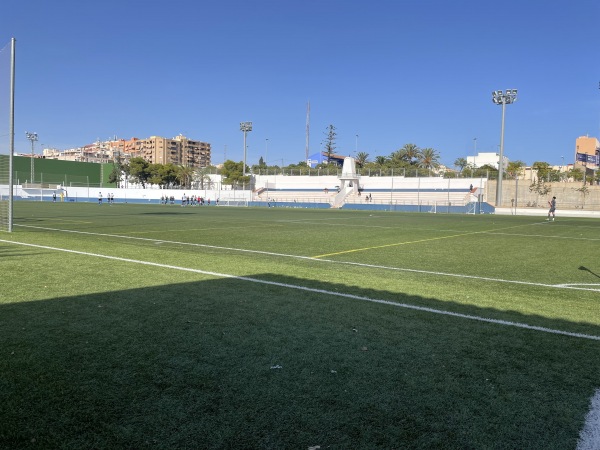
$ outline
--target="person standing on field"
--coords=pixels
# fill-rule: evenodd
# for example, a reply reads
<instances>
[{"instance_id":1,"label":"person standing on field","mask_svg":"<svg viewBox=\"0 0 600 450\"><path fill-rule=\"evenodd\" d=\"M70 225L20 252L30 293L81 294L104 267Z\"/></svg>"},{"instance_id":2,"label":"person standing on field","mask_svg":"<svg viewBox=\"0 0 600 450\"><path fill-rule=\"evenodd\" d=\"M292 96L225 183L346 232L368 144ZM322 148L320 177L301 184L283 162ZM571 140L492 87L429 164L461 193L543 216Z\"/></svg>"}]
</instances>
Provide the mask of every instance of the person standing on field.
<instances>
[{"instance_id":1,"label":"person standing on field","mask_svg":"<svg viewBox=\"0 0 600 450\"><path fill-rule=\"evenodd\" d=\"M548 203L550 208L548 212L548 216L547 220L550 221L550 220L554 221L555 219L556 199L555 195ZM551 218L552 216L552 220Z\"/></svg>"}]
</instances>

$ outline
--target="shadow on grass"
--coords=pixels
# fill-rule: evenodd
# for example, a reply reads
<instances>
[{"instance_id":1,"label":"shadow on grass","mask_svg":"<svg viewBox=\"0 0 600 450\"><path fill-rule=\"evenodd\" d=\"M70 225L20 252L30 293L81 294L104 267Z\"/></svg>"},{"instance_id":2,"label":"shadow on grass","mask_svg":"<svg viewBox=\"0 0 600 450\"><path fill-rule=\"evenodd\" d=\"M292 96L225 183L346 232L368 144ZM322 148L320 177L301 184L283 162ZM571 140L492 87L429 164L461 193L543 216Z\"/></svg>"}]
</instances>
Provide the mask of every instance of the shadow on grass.
<instances>
[{"instance_id":1,"label":"shadow on grass","mask_svg":"<svg viewBox=\"0 0 600 450\"><path fill-rule=\"evenodd\" d=\"M0 448L305 448L318 445L324 448L573 448L591 395L599 382L598 342L446 316L234 279L222 279L117 291L0 306ZM496 311L373 290L356 290L354 295L381 298L484 317L498 316ZM546 327L600 334L598 327L530 316L521 318L523 322L535 321ZM261 278L292 285L307 284L306 280L264 273ZM333 291L348 291L346 286L311 281L311 288Z\"/></svg>"},{"instance_id":2,"label":"shadow on grass","mask_svg":"<svg viewBox=\"0 0 600 450\"><path fill-rule=\"evenodd\" d=\"M586 271L592 275L598 278L600 278L600 275L599 275L588 268L584 266L581 266L577 269L581 270Z\"/></svg>"}]
</instances>

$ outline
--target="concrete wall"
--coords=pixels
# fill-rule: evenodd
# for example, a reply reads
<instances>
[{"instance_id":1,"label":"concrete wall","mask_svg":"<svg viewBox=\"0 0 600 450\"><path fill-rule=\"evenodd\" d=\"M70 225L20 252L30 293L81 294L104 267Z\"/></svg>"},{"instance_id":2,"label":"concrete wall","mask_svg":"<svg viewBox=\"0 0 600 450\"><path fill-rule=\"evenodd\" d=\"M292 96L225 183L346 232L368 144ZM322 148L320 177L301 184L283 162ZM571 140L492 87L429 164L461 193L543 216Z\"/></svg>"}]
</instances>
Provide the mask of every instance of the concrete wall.
<instances>
[{"instance_id":1,"label":"concrete wall","mask_svg":"<svg viewBox=\"0 0 600 450\"><path fill-rule=\"evenodd\" d=\"M448 179L437 177L406 178L400 176L396 177L363 176L359 178L359 186L366 191L373 190L382 190L386 191L407 189L412 190L436 190L454 189L468 191L471 185L481 191L485 190L487 180L479 178L458 178ZM255 179L255 189L267 188L277 190L322 190L326 188L330 190L341 184L338 176L313 176L257 175Z\"/></svg>"},{"instance_id":2,"label":"concrete wall","mask_svg":"<svg viewBox=\"0 0 600 450\"><path fill-rule=\"evenodd\" d=\"M531 181L519 180L504 180L502 183L502 207L519 207L540 208L547 209L547 203L553 196L557 196L557 209L577 209L596 210L600 211L600 186L587 185L587 194L577 190L582 188L583 182L561 182L545 183L551 189L547 194L542 196L535 192L530 191ZM488 186L487 201L495 205L496 201L496 180L488 180Z\"/></svg>"},{"instance_id":3,"label":"concrete wall","mask_svg":"<svg viewBox=\"0 0 600 450\"><path fill-rule=\"evenodd\" d=\"M159 203L162 196L173 196L178 203L184 194L188 196L199 196L205 199L225 201L250 201L252 196L250 191L234 190L189 190L171 189L134 189L71 187L62 188L58 185L40 189L28 189L19 185L15 187L14 195L16 200L22 199L38 201L51 201L53 192L60 198L61 190L65 195L65 201L88 202L97 202L100 191L105 201L109 193L114 195L115 202L133 202L137 203L142 202ZM0 186L0 196L4 197L8 195L8 186Z\"/></svg>"}]
</instances>

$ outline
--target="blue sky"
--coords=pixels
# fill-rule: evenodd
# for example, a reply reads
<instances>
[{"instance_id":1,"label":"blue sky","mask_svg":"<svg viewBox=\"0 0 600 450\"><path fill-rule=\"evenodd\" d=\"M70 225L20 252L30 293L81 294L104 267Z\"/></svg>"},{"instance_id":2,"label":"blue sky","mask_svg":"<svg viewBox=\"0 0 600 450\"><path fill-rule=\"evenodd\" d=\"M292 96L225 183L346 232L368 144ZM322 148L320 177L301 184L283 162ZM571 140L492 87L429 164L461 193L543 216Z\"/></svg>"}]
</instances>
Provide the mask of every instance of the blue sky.
<instances>
[{"instance_id":1,"label":"blue sky","mask_svg":"<svg viewBox=\"0 0 600 450\"><path fill-rule=\"evenodd\" d=\"M510 160L541 161L557 164L573 162L575 139L583 135L600 137L600 41L598 30L600 3L596 0L506 0L501 2L480 0L368 0L256 0L252 2L234 0L106 1L98 2L9 0L3 4L0 19L0 48L16 38L16 74L15 145L17 153L31 151L24 132L35 131L39 136L37 147L71 148L114 136L121 138L182 135L212 143L214 164L226 159L243 160L243 137L238 123L252 120L254 130L248 134L248 164L266 156L269 164L296 163L305 158L306 105L310 101L310 154L321 150L328 124L337 127L337 154L352 155L356 150L386 156L407 143L437 149L444 164L452 166L456 158L479 152L498 152L502 109L491 102L491 91L518 88L518 101L506 109L505 154Z\"/></svg>"}]
</instances>

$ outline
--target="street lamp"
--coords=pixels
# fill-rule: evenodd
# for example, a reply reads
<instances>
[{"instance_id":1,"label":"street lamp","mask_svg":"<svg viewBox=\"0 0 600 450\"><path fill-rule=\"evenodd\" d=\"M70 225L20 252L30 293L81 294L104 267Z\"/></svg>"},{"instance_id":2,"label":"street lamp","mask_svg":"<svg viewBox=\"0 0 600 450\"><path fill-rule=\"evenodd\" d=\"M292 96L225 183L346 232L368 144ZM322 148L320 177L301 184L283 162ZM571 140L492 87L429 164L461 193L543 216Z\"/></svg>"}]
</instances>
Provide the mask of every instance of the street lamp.
<instances>
[{"instance_id":1,"label":"street lamp","mask_svg":"<svg viewBox=\"0 0 600 450\"><path fill-rule=\"evenodd\" d=\"M561 182L564 177L563 176L563 172L566 172L564 164L564 156L561 156L561 161L562 159L560 174Z\"/></svg>"},{"instance_id":2,"label":"street lamp","mask_svg":"<svg viewBox=\"0 0 600 450\"><path fill-rule=\"evenodd\" d=\"M265 140L265 158L264 162L267 169L267 175L268 173L268 165L267 161L268 151L268 144L269 140L267 137Z\"/></svg>"},{"instance_id":3,"label":"street lamp","mask_svg":"<svg viewBox=\"0 0 600 450\"><path fill-rule=\"evenodd\" d=\"M34 173L34 144L37 140L38 142L38 137L37 133L33 132L34 133L26 132L26 137L31 143L31 173L30 177L31 177L30 183L33 183Z\"/></svg>"},{"instance_id":4,"label":"street lamp","mask_svg":"<svg viewBox=\"0 0 600 450\"><path fill-rule=\"evenodd\" d=\"M496 206L499 207L502 205L502 184L504 168L503 154L504 152L504 138L505 116L505 108L507 104L514 103L517 99L517 89L507 89L505 93L501 90L493 91L493 102L498 105L502 105L501 141L500 146L498 179L496 193Z\"/></svg>"},{"instance_id":5,"label":"street lamp","mask_svg":"<svg viewBox=\"0 0 600 450\"><path fill-rule=\"evenodd\" d=\"M244 142L243 163L243 176L247 175L246 174L246 153L247 149L246 144L246 138L247 132L253 131L252 130L252 122L241 122L240 125L240 130L243 132L244 136Z\"/></svg>"},{"instance_id":6,"label":"street lamp","mask_svg":"<svg viewBox=\"0 0 600 450\"><path fill-rule=\"evenodd\" d=\"M360 135L356 134L356 138L355 151L355 155L358 151L358 140L359 136Z\"/></svg>"}]
</instances>

